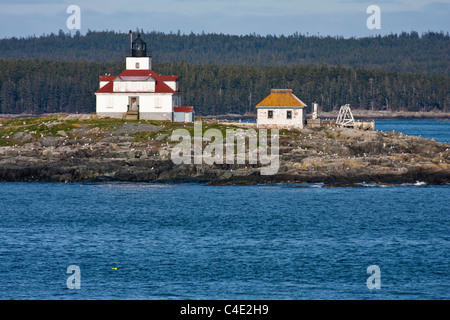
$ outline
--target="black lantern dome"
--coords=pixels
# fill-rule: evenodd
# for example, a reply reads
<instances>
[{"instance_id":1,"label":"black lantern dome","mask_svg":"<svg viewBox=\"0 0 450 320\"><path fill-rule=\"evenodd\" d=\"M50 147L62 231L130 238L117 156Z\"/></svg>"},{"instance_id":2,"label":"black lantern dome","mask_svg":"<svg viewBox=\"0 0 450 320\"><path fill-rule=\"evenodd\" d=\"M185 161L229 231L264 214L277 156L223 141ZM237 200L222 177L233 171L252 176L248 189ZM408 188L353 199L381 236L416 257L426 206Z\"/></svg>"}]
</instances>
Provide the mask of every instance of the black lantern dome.
<instances>
[{"instance_id":1,"label":"black lantern dome","mask_svg":"<svg viewBox=\"0 0 450 320\"><path fill-rule=\"evenodd\" d=\"M138 36L132 43L131 54L132 57L147 57L147 49L146 44L141 38L139 33Z\"/></svg>"}]
</instances>

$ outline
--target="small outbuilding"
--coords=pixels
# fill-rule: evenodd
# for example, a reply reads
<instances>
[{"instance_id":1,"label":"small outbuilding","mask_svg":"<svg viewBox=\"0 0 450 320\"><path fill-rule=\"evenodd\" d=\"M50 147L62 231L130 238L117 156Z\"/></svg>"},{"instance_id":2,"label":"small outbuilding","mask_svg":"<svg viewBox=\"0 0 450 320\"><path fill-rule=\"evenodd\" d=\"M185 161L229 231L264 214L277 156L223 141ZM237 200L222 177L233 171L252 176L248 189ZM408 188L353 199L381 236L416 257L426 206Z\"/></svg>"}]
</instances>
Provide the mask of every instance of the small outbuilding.
<instances>
[{"instance_id":1,"label":"small outbuilding","mask_svg":"<svg viewBox=\"0 0 450 320\"><path fill-rule=\"evenodd\" d=\"M194 110L193 106L178 106L174 107L174 114L173 121L176 122L194 122Z\"/></svg>"},{"instance_id":2,"label":"small outbuilding","mask_svg":"<svg viewBox=\"0 0 450 320\"><path fill-rule=\"evenodd\" d=\"M270 94L256 106L257 110L257 127L278 128L303 128L305 120L304 109L307 105L292 93L292 89L272 89Z\"/></svg>"}]
</instances>

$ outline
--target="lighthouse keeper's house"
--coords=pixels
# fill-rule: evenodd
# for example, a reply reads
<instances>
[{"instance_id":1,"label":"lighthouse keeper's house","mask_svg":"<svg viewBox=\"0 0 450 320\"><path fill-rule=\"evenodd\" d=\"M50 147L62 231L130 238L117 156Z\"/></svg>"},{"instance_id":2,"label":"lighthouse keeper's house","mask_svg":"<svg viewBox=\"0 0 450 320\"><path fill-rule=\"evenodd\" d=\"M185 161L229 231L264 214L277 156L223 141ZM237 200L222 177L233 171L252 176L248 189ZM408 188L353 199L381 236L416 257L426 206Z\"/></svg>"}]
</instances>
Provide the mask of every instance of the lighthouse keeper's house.
<instances>
[{"instance_id":1,"label":"lighthouse keeper's house","mask_svg":"<svg viewBox=\"0 0 450 320\"><path fill-rule=\"evenodd\" d=\"M161 76L152 69L152 57L147 51L147 45L139 35L131 44L131 52L126 58L126 69L117 76L113 76L107 75L99 77L99 90L95 91L96 99L96 113L101 116L115 118L176 121L189 122L194 122L194 110L192 106L181 106L181 93L178 82L179 80L178 76Z\"/></svg>"}]
</instances>

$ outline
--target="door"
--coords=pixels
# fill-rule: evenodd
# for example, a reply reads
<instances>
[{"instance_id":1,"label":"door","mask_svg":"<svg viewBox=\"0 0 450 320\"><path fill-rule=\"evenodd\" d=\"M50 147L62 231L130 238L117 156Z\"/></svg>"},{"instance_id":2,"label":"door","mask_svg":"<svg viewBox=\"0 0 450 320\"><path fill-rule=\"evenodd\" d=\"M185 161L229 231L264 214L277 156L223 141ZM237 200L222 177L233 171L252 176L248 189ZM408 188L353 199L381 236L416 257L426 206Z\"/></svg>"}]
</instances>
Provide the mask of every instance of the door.
<instances>
[{"instance_id":1,"label":"door","mask_svg":"<svg viewBox=\"0 0 450 320\"><path fill-rule=\"evenodd\" d=\"M139 106L137 97L130 97L129 106L129 110L127 111L138 112L139 110Z\"/></svg>"}]
</instances>

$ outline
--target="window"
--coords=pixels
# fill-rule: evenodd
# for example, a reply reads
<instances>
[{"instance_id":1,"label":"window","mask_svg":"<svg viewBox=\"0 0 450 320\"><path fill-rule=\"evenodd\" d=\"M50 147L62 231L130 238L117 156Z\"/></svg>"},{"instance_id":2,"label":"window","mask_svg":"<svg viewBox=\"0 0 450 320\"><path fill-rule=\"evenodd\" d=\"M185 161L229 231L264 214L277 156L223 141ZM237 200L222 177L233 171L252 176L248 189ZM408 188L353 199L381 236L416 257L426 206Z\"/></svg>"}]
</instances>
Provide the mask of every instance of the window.
<instances>
[{"instance_id":1,"label":"window","mask_svg":"<svg viewBox=\"0 0 450 320\"><path fill-rule=\"evenodd\" d=\"M274 111L270 110L268 112L268 118L271 119L273 118L273 112Z\"/></svg>"},{"instance_id":2,"label":"window","mask_svg":"<svg viewBox=\"0 0 450 320\"><path fill-rule=\"evenodd\" d=\"M140 65L139 66L139 62L136 62L135 66L136 64L136 69L139 69Z\"/></svg>"},{"instance_id":3,"label":"window","mask_svg":"<svg viewBox=\"0 0 450 320\"><path fill-rule=\"evenodd\" d=\"M155 100L155 108L160 108L162 107L161 102L161 97L156 97Z\"/></svg>"},{"instance_id":4,"label":"window","mask_svg":"<svg viewBox=\"0 0 450 320\"><path fill-rule=\"evenodd\" d=\"M173 105L176 106L180 106L181 102L180 101L180 97L178 96L174 96L173 99Z\"/></svg>"},{"instance_id":5,"label":"window","mask_svg":"<svg viewBox=\"0 0 450 320\"><path fill-rule=\"evenodd\" d=\"M287 119L292 119L292 111L287 111L286 115Z\"/></svg>"}]
</instances>

